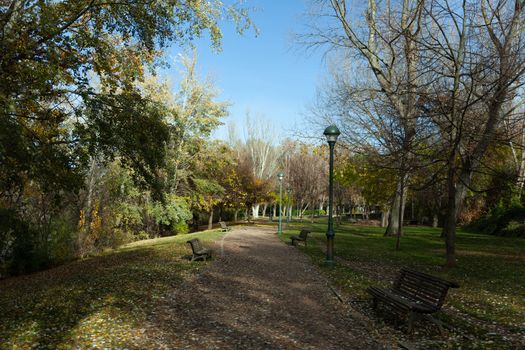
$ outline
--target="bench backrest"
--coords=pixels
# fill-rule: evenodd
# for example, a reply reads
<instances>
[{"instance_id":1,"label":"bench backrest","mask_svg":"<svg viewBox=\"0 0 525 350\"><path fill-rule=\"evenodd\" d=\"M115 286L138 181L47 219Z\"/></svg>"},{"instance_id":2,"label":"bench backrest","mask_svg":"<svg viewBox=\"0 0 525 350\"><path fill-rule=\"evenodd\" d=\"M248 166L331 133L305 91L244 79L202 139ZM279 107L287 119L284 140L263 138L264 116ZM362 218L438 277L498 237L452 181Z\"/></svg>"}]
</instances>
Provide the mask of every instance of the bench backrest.
<instances>
[{"instance_id":1,"label":"bench backrest","mask_svg":"<svg viewBox=\"0 0 525 350\"><path fill-rule=\"evenodd\" d=\"M304 229L300 231L299 236L302 239L306 240L308 235L310 232L311 231L307 230Z\"/></svg>"},{"instance_id":2,"label":"bench backrest","mask_svg":"<svg viewBox=\"0 0 525 350\"><path fill-rule=\"evenodd\" d=\"M228 228L225 222L221 221L219 221L219 223L222 229L224 229Z\"/></svg>"},{"instance_id":3,"label":"bench backrest","mask_svg":"<svg viewBox=\"0 0 525 350\"><path fill-rule=\"evenodd\" d=\"M198 238L194 238L186 242L190 244L194 253L196 253L202 250L203 248L199 239Z\"/></svg>"},{"instance_id":4,"label":"bench backrest","mask_svg":"<svg viewBox=\"0 0 525 350\"><path fill-rule=\"evenodd\" d=\"M397 279L394 283L393 290L402 295L406 295L415 300L436 310L439 310L443 304L445 298L449 288L456 288L460 287L457 283L444 280L440 278L431 275L408 269L402 269Z\"/></svg>"}]
</instances>

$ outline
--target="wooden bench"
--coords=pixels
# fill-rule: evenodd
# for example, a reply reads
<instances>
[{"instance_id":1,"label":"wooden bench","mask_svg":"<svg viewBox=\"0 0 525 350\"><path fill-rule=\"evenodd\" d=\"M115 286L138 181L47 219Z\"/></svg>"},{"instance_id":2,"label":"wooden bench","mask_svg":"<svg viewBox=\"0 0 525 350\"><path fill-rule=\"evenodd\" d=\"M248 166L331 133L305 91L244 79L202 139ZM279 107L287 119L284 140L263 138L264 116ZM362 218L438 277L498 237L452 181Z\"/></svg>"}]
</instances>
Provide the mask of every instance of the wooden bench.
<instances>
[{"instance_id":1,"label":"wooden bench","mask_svg":"<svg viewBox=\"0 0 525 350\"><path fill-rule=\"evenodd\" d=\"M204 248L198 238L194 238L186 242L187 243L191 245L193 255L192 253L191 261L194 261L200 259L206 261L207 258L211 258L212 254L212 250L207 248Z\"/></svg>"},{"instance_id":2,"label":"wooden bench","mask_svg":"<svg viewBox=\"0 0 525 350\"><path fill-rule=\"evenodd\" d=\"M219 221L220 227L221 225L221 230L222 232L229 231L232 229L225 224L227 223L223 221Z\"/></svg>"},{"instance_id":3,"label":"wooden bench","mask_svg":"<svg viewBox=\"0 0 525 350\"><path fill-rule=\"evenodd\" d=\"M307 237L310 232L309 230L303 230L305 229L301 230L298 236L296 235L290 237L292 245L296 245L295 244L296 241L300 242L304 242L304 245L307 246Z\"/></svg>"},{"instance_id":4,"label":"wooden bench","mask_svg":"<svg viewBox=\"0 0 525 350\"><path fill-rule=\"evenodd\" d=\"M389 306L392 311L402 315L408 315L408 332L412 333L414 321L421 317L425 317L437 325L442 334L443 330L441 323L430 315L438 312L442 306L449 288L460 288L457 283L444 280L434 276L409 269L403 268L390 290L383 289L373 286L367 287L367 292L372 295L374 309L377 308L377 302L380 301Z\"/></svg>"}]
</instances>

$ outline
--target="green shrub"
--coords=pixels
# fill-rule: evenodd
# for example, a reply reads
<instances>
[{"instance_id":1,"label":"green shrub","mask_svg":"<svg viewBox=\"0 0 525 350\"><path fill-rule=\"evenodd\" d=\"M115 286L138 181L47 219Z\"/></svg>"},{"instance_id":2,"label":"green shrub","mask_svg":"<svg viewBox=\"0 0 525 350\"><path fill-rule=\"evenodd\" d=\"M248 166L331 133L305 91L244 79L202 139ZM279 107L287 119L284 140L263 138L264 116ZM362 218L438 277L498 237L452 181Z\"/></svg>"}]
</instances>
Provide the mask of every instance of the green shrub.
<instances>
[{"instance_id":1,"label":"green shrub","mask_svg":"<svg viewBox=\"0 0 525 350\"><path fill-rule=\"evenodd\" d=\"M75 257L75 248L77 233L76 228L69 223L63 220L53 220L51 227L51 234L49 252L49 258L55 264L67 261Z\"/></svg>"},{"instance_id":2,"label":"green shrub","mask_svg":"<svg viewBox=\"0 0 525 350\"><path fill-rule=\"evenodd\" d=\"M325 210L321 210L316 209L312 210L305 210L303 214L303 216L311 216L313 212L314 216L319 216L326 215L326 211Z\"/></svg>"},{"instance_id":3,"label":"green shrub","mask_svg":"<svg viewBox=\"0 0 525 350\"><path fill-rule=\"evenodd\" d=\"M174 225L174 230L176 234L185 234L189 232L189 228L187 223L185 221L181 221Z\"/></svg>"},{"instance_id":4,"label":"green shrub","mask_svg":"<svg viewBox=\"0 0 525 350\"><path fill-rule=\"evenodd\" d=\"M45 247L40 244L38 233L20 218L15 211L8 209L0 209L0 230L2 261L2 269L5 273L13 275L23 274L33 272L48 267L51 262L46 251Z\"/></svg>"},{"instance_id":5,"label":"green shrub","mask_svg":"<svg viewBox=\"0 0 525 350\"><path fill-rule=\"evenodd\" d=\"M145 240L151 238L149 234L146 231L142 230L141 230L137 233L139 234L135 234L134 237L136 241L143 240Z\"/></svg>"},{"instance_id":6,"label":"green shrub","mask_svg":"<svg viewBox=\"0 0 525 350\"><path fill-rule=\"evenodd\" d=\"M513 202L506 208L501 201L497 206L492 209L487 215L472 223L465 228L487 234L505 236L525 237L525 208L519 203Z\"/></svg>"}]
</instances>

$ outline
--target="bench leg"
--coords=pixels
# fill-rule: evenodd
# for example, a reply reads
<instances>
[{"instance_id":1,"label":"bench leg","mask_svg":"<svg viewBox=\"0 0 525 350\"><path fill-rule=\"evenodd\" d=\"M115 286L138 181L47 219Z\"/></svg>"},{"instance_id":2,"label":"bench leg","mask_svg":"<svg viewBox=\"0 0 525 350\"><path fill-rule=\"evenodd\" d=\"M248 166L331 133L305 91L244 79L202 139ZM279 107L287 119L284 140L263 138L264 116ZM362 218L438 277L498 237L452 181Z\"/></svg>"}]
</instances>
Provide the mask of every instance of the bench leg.
<instances>
[{"instance_id":1,"label":"bench leg","mask_svg":"<svg viewBox=\"0 0 525 350\"><path fill-rule=\"evenodd\" d=\"M410 335L413 331L413 324L415 316L413 311L409 313L408 322L408 332Z\"/></svg>"},{"instance_id":2,"label":"bench leg","mask_svg":"<svg viewBox=\"0 0 525 350\"><path fill-rule=\"evenodd\" d=\"M420 318L420 314L412 311L409 312L408 323L408 334L411 334L413 331L414 321L416 321Z\"/></svg>"},{"instance_id":3,"label":"bench leg","mask_svg":"<svg viewBox=\"0 0 525 350\"><path fill-rule=\"evenodd\" d=\"M374 310L377 310L378 302L376 297L373 297L373 305L372 305Z\"/></svg>"},{"instance_id":4,"label":"bench leg","mask_svg":"<svg viewBox=\"0 0 525 350\"><path fill-rule=\"evenodd\" d=\"M442 337L445 333L442 322L439 320L435 318L430 315L425 315L427 319L428 319L438 327L441 336L442 334Z\"/></svg>"}]
</instances>

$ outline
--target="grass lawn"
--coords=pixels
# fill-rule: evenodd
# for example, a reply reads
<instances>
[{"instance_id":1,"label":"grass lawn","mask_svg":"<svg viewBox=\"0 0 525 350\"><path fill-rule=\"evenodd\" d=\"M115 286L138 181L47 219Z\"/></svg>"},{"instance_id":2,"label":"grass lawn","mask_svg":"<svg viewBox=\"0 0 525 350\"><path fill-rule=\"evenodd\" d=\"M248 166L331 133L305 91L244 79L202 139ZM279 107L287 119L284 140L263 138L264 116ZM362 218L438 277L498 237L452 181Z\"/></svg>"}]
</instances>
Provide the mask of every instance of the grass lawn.
<instances>
[{"instance_id":1,"label":"grass lawn","mask_svg":"<svg viewBox=\"0 0 525 350\"><path fill-rule=\"evenodd\" d=\"M49 270L25 276L12 278L0 281L0 349L31 349L110 348L145 348L147 344L142 343L143 324L148 314L156 303L165 296L166 292L180 283L184 276L204 265L200 262L192 263L182 257L191 253L186 241L193 237L198 237L205 243L220 237L221 233L217 231L209 231L192 234L168 237L137 242L100 256L74 262Z\"/></svg>"},{"instance_id":2,"label":"grass lawn","mask_svg":"<svg viewBox=\"0 0 525 350\"><path fill-rule=\"evenodd\" d=\"M326 241L326 220L315 223L291 223L284 232L283 240L289 241L288 237L302 228L312 229L311 235L317 244L309 244L307 248L302 248L332 279L337 286L356 299L367 299L366 286L377 285L389 286L400 267L410 267L458 282L461 287L450 291L445 302L452 311L443 317L453 317L447 321L455 325L461 325L464 331L472 333L479 337L490 337L489 344L493 344L494 348L506 346L505 334L512 334L525 337L525 239L496 237L459 231L457 238L458 267L445 272L441 271L440 267L445 261L444 243L440 236L440 230L424 227L406 227L404 235L401 239L401 251L395 251L395 237L383 237L384 228L344 224L336 227L335 246L335 255L343 260L330 269L324 265L325 256L322 250Z\"/></svg>"}]
</instances>

